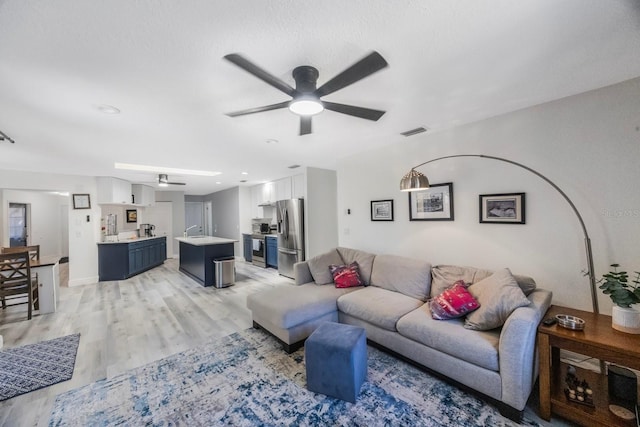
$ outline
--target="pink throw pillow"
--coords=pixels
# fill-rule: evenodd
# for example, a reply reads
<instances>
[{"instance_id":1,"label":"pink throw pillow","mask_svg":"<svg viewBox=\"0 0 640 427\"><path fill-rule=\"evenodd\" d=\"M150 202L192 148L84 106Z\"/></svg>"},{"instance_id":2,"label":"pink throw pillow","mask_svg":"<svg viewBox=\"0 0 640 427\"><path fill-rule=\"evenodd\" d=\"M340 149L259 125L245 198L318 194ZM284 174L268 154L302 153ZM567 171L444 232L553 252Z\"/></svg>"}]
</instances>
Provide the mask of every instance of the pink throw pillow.
<instances>
[{"instance_id":1,"label":"pink throw pillow","mask_svg":"<svg viewBox=\"0 0 640 427\"><path fill-rule=\"evenodd\" d=\"M348 265L330 265L330 270L333 277L336 288L345 288L365 285L360 275L358 263L354 262Z\"/></svg>"},{"instance_id":2,"label":"pink throw pillow","mask_svg":"<svg viewBox=\"0 0 640 427\"><path fill-rule=\"evenodd\" d=\"M480 307L479 303L467 289L467 285L460 279L450 287L434 298L430 302L430 309L432 314L432 318L438 320L447 320L461 317L475 310Z\"/></svg>"}]
</instances>

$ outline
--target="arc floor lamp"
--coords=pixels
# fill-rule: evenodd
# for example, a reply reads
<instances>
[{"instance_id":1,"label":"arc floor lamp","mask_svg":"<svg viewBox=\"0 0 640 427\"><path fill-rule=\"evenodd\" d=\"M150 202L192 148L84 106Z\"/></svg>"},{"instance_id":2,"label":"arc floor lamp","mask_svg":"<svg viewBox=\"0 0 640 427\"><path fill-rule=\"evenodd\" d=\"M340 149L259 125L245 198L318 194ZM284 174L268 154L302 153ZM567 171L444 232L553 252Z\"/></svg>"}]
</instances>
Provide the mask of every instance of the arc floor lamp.
<instances>
[{"instance_id":1,"label":"arc floor lamp","mask_svg":"<svg viewBox=\"0 0 640 427\"><path fill-rule=\"evenodd\" d=\"M432 159L415 166L400 180L400 191L415 191L429 189L429 180L425 175L415 170L418 167L441 160L453 158L468 157L490 159L511 164L526 170L537 176L546 182L558 192L570 206L577 218L583 231L588 270L586 274L589 278L590 283L592 304L594 313L599 313L592 252L591 243L585 224L581 215L574 204L564 191L557 186L554 182L539 172L527 166L511 160L495 156L476 154L456 154Z\"/></svg>"}]
</instances>

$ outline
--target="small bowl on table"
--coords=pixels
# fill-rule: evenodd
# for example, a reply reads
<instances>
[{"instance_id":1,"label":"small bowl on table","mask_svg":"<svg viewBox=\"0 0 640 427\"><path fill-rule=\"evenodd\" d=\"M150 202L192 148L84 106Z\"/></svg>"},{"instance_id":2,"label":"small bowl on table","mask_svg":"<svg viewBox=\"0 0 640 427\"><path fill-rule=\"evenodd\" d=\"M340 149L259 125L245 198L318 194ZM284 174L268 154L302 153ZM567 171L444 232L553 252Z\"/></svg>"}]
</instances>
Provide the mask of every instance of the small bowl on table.
<instances>
[{"instance_id":1,"label":"small bowl on table","mask_svg":"<svg viewBox=\"0 0 640 427\"><path fill-rule=\"evenodd\" d=\"M556 317L558 325L568 329L575 330L583 330L585 325L585 321L581 318L575 316L564 314L557 314Z\"/></svg>"}]
</instances>

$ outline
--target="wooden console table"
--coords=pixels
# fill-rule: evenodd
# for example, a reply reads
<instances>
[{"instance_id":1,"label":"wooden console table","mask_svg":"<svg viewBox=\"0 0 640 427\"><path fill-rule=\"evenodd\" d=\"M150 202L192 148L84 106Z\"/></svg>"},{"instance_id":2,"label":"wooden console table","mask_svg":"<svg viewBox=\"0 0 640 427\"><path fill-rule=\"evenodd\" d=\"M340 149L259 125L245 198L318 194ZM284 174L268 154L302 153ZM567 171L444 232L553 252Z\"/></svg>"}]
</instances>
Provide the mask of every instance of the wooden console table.
<instances>
[{"instance_id":1,"label":"wooden console table","mask_svg":"<svg viewBox=\"0 0 640 427\"><path fill-rule=\"evenodd\" d=\"M594 408L568 401L564 393L564 379L567 371L567 365L560 362L560 350L564 349L601 360L610 362L629 368L640 370L640 336L620 332L612 328L610 316L557 306L551 306L544 318L554 317L558 314L567 314L582 318L586 323L583 331L575 331L555 325L547 326L540 324L537 335L540 359L539 385L540 389L540 416L549 422L552 413L586 426L636 426L635 420L626 421L612 414L608 409L609 399L606 373L599 373L584 369L576 368L576 376L587 381L593 390Z\"/></svg>"}]
</instances>

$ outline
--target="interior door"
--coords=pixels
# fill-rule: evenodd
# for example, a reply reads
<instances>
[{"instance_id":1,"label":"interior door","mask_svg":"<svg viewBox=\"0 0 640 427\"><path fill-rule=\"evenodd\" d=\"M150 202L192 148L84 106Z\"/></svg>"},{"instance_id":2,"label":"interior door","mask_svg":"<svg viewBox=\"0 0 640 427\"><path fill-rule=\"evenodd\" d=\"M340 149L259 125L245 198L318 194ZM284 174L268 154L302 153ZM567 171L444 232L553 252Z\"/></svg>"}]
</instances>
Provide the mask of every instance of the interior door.
<instances>
[{"instance_id":1,"label":"interior door","mask_svg":"<svg viewBox=\"0 0 640 427\"><path fill-rule=\"evenodd\" d=\"M155 236L166 236L166 248L167 258L174 258L173 249L173 213L172 215L173 206L173 202L156 202L154 206L144 207L144 219L146 223L155 225Z\"/></svg>"},{"instance_id":2,"label":"interior door","mask_svg":"<svg viewBox=\"0 0 640 427\"><path fill-rule=\"evenodd\" d=\"M28 246L29 229L28 212L28 205L21 203L9 203L9 229L10 247Z\"/></svg>"},{"instance_id":3,"label":"interior door","mask_svg":"<svg viewBox=\"0 0 640 427\"><path fill-rule=\"evenodd\" d=\"M195 225L196 227L191 228L188 232L188 236L198 235L202 235L204 226L204 206L203 202L185 202L185 229L186 229Z\"/></svg>"},{"instance_id":4,"label":"interior door","mask_svg":"<svg viewBox=\"0 0 640 427\"><path fill-rule=\"evenodd\" d=\"M213 226L213 221L212 202L208 201L204 204L205 226L205 233L203 234L210 236L214 236L216 231Z\"/></svg>"}]
</instances>

